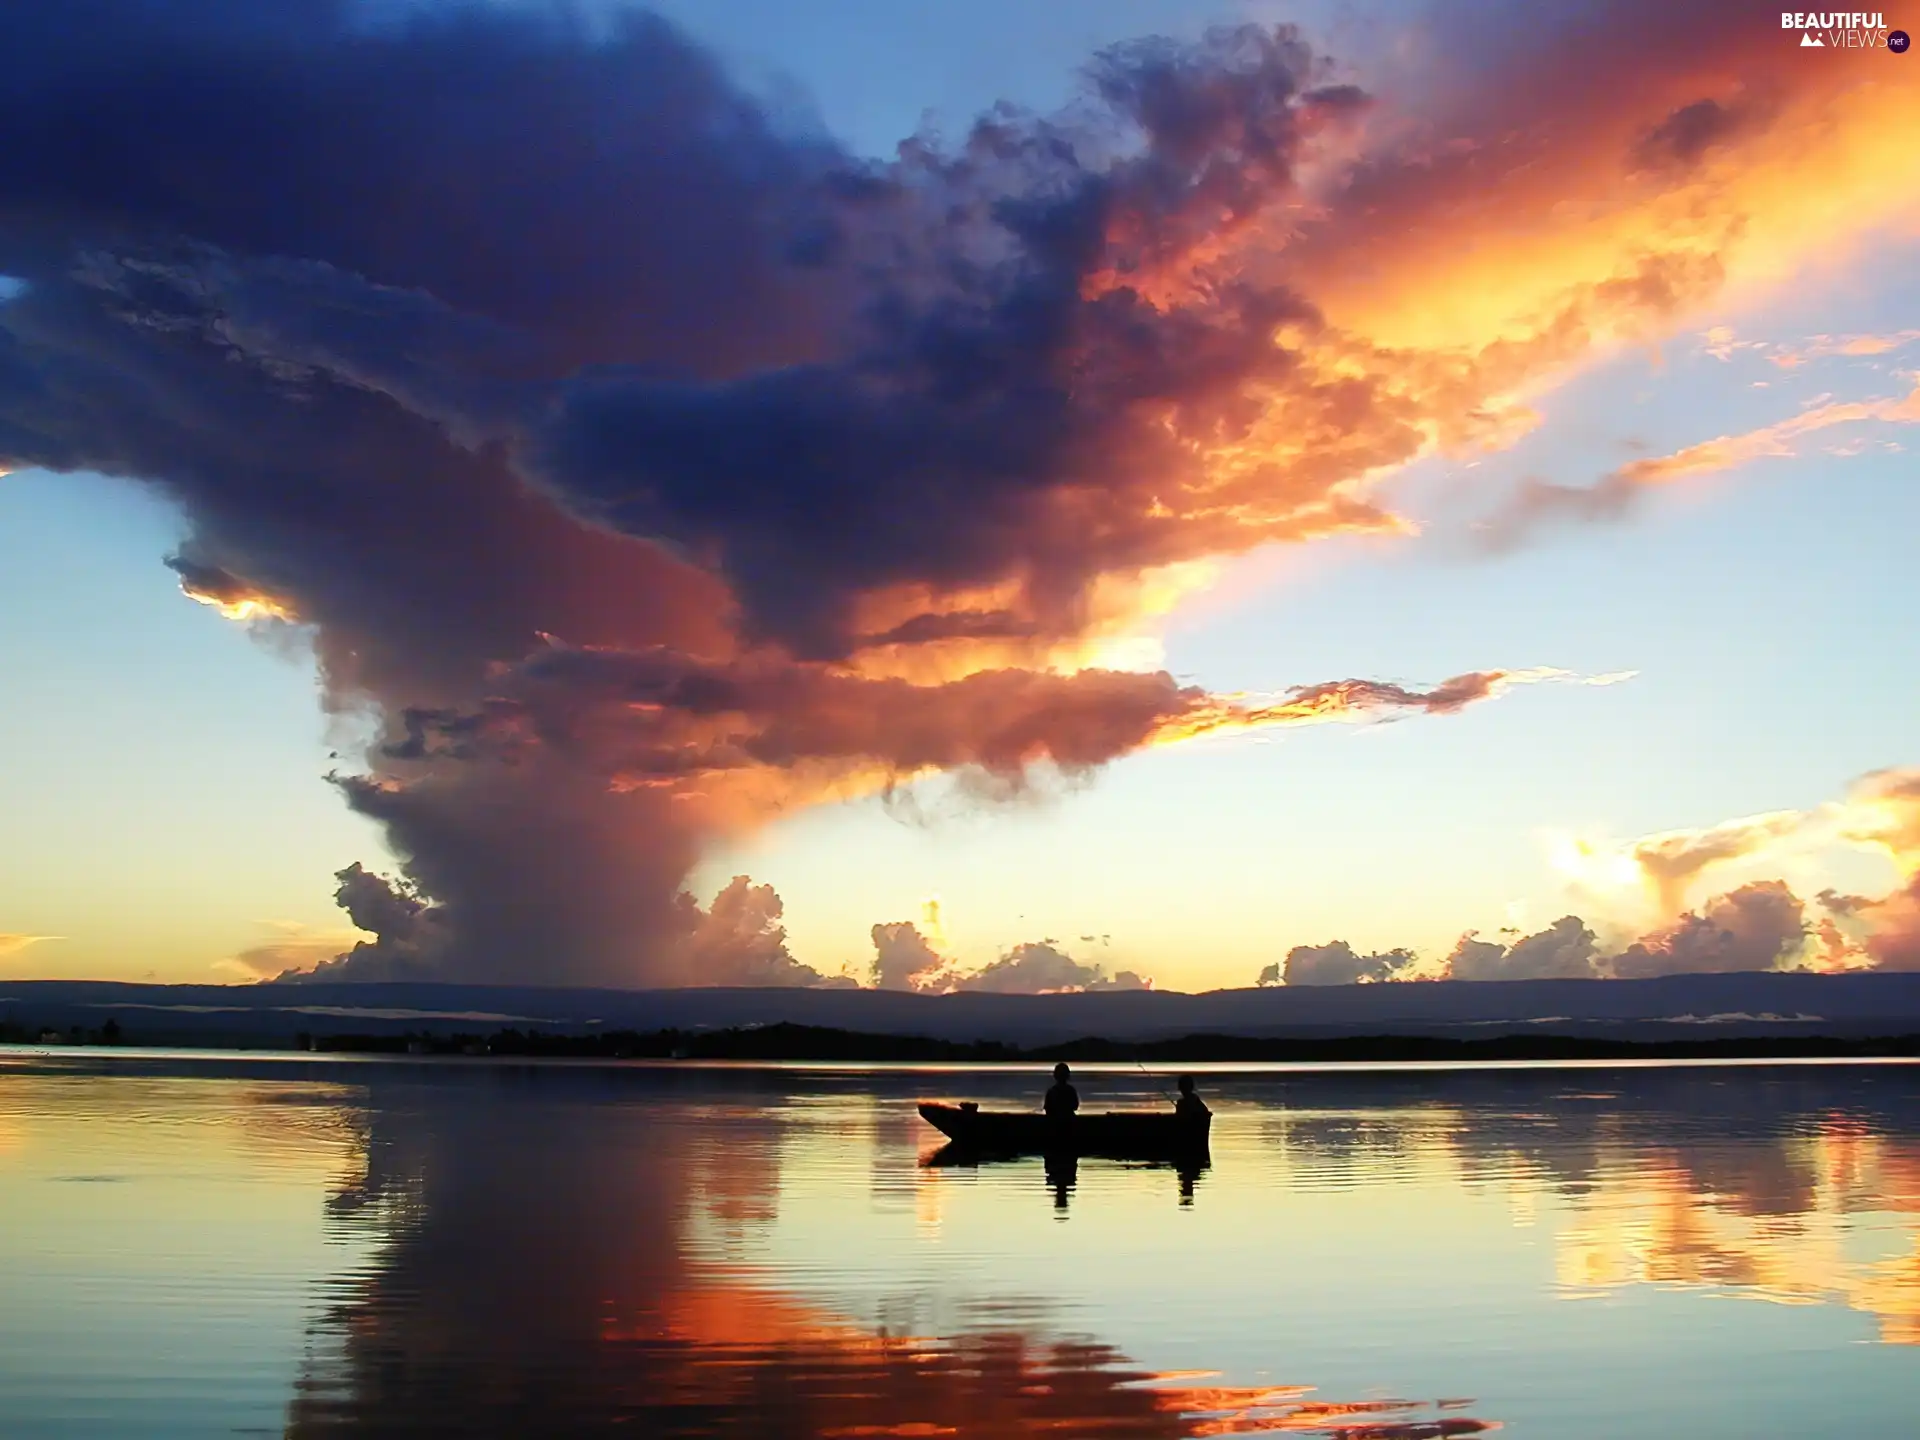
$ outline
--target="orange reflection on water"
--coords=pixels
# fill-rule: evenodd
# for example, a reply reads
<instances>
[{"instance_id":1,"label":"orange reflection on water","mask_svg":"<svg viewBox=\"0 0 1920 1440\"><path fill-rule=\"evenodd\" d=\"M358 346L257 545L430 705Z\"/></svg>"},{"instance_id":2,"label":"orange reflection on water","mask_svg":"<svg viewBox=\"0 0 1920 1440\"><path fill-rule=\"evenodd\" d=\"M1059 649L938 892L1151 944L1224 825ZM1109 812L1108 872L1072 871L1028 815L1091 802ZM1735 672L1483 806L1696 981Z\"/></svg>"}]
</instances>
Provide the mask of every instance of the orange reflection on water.
<instances>
[{"instance_id":1,"label":"orange reflection on water","mask_svg":"<svg viewBox=\"0 0 1920 1440\"><path fill-rule=\"evenodd\" d=\"M1920 1143L1880 1135L1841 1118L1774 1145L1729 1147L1723 1154L1674 1151L1663 1163L1603 1164L1558 1245L1555 1275L1567 1294L1579 1295L1641 1284L1715 1291L1782 1304L1838 1304L1875 1316L1883 1343L1920 1344ZM1893 1253L1863 1256L1868 1247Z\"/></svg>"},{"instance_id":2,"label":"orange reflection on water","mask_svg":"<svg viewBox=\"0 0 1920 1440\"><path fill-rule=\"evenodd\" d=\"M600 1338L609 1346L669 1347L682 1357L671 1369L671 1398L656 1393L652 1403L753 1415L777 1405L782 1433L827 1437L1015 1437L1057 1435L1172 1437L1299 1434L1356 1440L1422 1440L1495 1431L1499 1423L1452 1412L1471 1402L1388 1399L1343 1403L1309 1400L1310 1385L1237 1387L1202 1384L1216 1372L1150 1372L1131 1369L1120 1352L1099 1343L1002 1329L935 1338L873 1331L740 1275L717 1269L648 1304L646 1313L608 1323Z\"/></svg>"}]
</instances>

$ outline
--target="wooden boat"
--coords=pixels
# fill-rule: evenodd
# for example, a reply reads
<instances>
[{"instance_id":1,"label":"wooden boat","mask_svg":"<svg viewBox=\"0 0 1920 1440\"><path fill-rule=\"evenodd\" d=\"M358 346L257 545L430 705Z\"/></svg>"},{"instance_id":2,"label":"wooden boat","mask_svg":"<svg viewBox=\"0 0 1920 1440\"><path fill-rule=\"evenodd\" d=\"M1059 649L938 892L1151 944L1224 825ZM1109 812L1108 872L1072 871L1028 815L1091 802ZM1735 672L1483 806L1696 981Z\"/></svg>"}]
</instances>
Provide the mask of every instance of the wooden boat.
<instances>
[{"instance_id":1,"label":"wooden boat","mask_svg":"<svg viewBox=\"0 0 1920 1440\"><path fill-rule=\"evenodd\" d=\"M1080 1114L1060 1121L1039 1112L989 1112L971 1103L956 1105L921 1103L918 1113L963 1151L984 1155L1049 1154L1121 1159L1174 1160L1207 1156L1211 1115L1190 1119L1171 1113L1131 1112Z\"/></svg>"}]
</instances>

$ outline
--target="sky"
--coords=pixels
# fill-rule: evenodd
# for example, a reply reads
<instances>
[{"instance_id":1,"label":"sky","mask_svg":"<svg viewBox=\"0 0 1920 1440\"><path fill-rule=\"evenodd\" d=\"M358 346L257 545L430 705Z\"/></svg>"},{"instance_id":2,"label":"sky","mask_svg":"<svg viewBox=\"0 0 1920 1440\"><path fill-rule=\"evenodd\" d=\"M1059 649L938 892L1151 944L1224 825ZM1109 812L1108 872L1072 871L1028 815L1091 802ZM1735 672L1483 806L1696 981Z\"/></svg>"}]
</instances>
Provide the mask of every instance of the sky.
<instances>
[{"instance_id":1,"label":"sky","mask_svg":"<svg viewBox=\"0 0 1920 1440\"><path fill-rule=\"evenodd\" d=\"M0 115L0 416L0 755L0 974L198 981L318 973L608 983L822 983L1196 989L1284 981L1920 965L1920 686L1909 654L1920 353L1920 210L1899 128L1920 115L1920 63L1878 48L1811 50L1757 6L1587 4L1547 22L1515 9L1184 4L664 5L667 31L555 35L522 74L511 37L311 3L254 33L229 5L188 6L130 71L134 21L77 40L33 21L9 49L44 61ZM363 77L353 111L401 156L388 172L324 133L303 165L263 158L178 103L183 77L254 46L317 108ZM446 93L387 80L443 55ZM1242 22L1269 44L1207 42L1207 27ZM1001 103L996 154L967 128ZM1090 253L1072 228L1091 206L1105 231ZM384 36L385 72L351 36Z\"/></svg>"}]
</instances>

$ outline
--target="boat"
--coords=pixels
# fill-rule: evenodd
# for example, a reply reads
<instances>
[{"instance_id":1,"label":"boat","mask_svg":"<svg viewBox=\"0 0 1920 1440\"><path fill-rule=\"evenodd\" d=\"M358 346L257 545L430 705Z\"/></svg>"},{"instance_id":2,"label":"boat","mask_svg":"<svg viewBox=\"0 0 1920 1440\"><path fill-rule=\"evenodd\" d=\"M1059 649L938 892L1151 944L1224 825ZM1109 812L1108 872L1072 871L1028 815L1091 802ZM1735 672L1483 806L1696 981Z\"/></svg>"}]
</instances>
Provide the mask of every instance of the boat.
<instances>
[{"instance_id":1,"label":"boat","mask_svg":"<svg viewBox=\"0 0 1920 1440\"><path fill-rule=\"evenodd\" d=\"M1161 1161L1204 1160L1208 1150L1211 1114L1190 1118L1163 1112L1080 1113L1060 1120L1038 1112L994 1112L980 1110L976 1103L946 1104L927 1102L919 1104L919 1115L953 1142L951 1149L975 1155L1006 1156L1033 1154Z\"/></svg>"}]
</instances>

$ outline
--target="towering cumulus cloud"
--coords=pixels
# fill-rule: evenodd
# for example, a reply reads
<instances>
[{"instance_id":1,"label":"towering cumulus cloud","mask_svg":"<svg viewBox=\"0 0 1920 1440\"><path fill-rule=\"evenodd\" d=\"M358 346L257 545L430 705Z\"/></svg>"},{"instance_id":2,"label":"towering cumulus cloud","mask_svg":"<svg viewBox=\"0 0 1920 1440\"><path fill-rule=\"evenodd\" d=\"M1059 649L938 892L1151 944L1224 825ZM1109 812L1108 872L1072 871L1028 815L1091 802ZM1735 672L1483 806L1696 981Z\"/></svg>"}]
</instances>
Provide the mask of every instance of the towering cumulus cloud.
<instances>
[{"instance_id":1,"label":"towering cumulus cloud","mask_svg":"<svg viewBox=\"0 0 1920 1440\"><path fill-rule=\"evenodd\" d=\"M678 889L703 847L788 808L956 767L1016 784L1034 765L1086 771L1132 749L1226 728L1459 708L1543 672L1486 670L1421 689L1358 679L1307 684L1272 699L1224 698L1094 662L1220 554L1347 531L1403 528L1368 490L1373 477L1435 445L1501 441L1527 420L1507 397L1608 338L1652 328L1729 277L1765 276L1888 206L1881 137L1911 133L1914 90L1862 87L1704 9L1659 7L1661 45L1643 44L1649 5L1599 11L1562 47L1524 20L1459 24L1431 48L1439 85L1369 96L1286 29L1234 28L1190 46L1139 41L1092 60L1086 101L1057 119L993 111L953 147L913 139L882 164L776 122L663 22L525 6L360 7L338 0L91 0L0 15L0 318L0 468L97 469L159 486L184 507L193 533L172 564L185 591L233 616L311 626L330 704L377 715L386 731L342 793L386 826L405 879L343 874L341 903L373 935L338 972L633 982L817 981L786 949L776 896L741 880L704 913Z\"/></svg>"}]
</instances>

